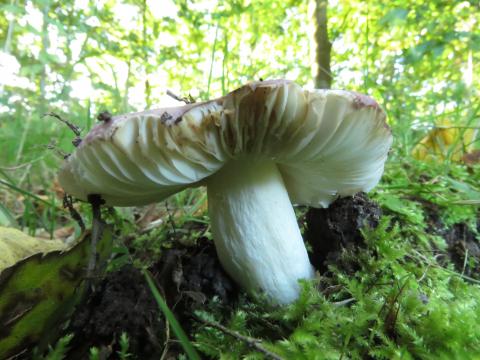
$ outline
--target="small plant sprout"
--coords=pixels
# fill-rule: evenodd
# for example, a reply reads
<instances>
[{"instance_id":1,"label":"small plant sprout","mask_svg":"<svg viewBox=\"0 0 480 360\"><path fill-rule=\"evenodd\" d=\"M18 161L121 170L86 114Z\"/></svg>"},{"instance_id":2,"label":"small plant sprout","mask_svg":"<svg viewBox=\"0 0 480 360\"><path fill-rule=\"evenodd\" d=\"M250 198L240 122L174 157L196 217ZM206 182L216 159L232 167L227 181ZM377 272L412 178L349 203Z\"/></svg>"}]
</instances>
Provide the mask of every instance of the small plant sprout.
<instances>
[{"instance_id":1,"label":"small plant sprout","mask_svg":"<svg viewBox=\"0 0 480 360\"><path fill-rule=\"evenodd\" d=\"M120 349L117 353L120 360L126 360L132 357L132 354L129 353L129 349L130 345L129 339L127 333L123 332L120 337L119 340Z\"/></svg>"},{"instance_id":2,"label":"small plant sprout","mask_svg":"<svg viewBox=\"0 0 480 360\"><path fill-rule=\"evenodd\" d=\"M305 90L293 82L284 79L250 83L216 100L117 116L94 127L75 151L65 162L60 172L59 179L66 192L82 200L93 194L99 194L108 206L144 205L161 200L188 187L206 185L212 230L219 259L226 270L249 293L264 292L273 302L284 304L296 300L300 290L298 279L312 279L315 274L309 260L296 219L292 204L326 207L339 196L347 196L372 189L380 179L392 140L391 132L385 121L385 114L374 100L358 93L338 90Z\"/></svg>"}]
</instances>

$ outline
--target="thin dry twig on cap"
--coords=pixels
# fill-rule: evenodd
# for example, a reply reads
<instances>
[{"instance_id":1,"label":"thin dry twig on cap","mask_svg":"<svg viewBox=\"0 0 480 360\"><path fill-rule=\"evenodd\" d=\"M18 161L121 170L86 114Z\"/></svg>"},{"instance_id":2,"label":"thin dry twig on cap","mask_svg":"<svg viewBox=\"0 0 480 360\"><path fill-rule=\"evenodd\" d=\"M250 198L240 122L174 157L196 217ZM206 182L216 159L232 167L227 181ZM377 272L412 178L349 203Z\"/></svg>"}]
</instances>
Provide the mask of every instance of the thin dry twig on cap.
<instances>
[{"instance_id":1,"label":"thin dry twig on cap","mask_svg":"<svg viewBox=\"0 0 480 360\"><path fill-rule=\"evenodd\" d=\"M53 112L49 112L44 114L43 117L50 116L55 118L61 122L67 125L72 132L74 133L76 137L72 140L72 144L77 148L80 144L82 140L80 136L81 132L81 130L79 127L67 120L62 118L61 116Z\"/></svg>"},{"instance_id":2,"label":"thin dry twig on cap","mask_svg":"<svg viewBox=\"0 0 480 360\"><path fill-rule=\"evenodd\" d=\"M167 89L166 94L174 99L178 101L183 102L187 104L191 104L196 102L190 94L188 97L181 97L172 92L171 90Z\"/></svg>"},{"instance_id":3,"label":"thin dry twig on cap","mask_svg":"<svg viewBox=\"0 0 480 360\"><path fill-rule=\"evenodd\" d=\"M59 115L53 112L49 112L44 114L43 117L50 116L55 118L68 126L76 136L80 136L81 132L81 130L80 128L69 121L64 119Z\"/></svg>"}]
</instances>

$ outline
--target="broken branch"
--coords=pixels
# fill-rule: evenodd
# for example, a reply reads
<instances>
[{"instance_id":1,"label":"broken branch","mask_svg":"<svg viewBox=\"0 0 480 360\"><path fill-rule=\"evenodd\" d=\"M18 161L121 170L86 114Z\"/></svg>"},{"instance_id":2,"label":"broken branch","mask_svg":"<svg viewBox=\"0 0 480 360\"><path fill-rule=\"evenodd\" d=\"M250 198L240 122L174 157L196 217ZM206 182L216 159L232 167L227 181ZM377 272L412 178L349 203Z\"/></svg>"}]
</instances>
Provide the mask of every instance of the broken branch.
<instances>
[{"instance_id":1,"label":"broken branch","mask_svg":"<svg viewBox=\"0 0 480 360\"><path fill-rule=\"evenodd\" d=\"M48 116L54 117L55 118L61 122L67 125L72 131L76 136L80 136L81 132L81 129L77 126L67 120L63 119L62 117L57 114L53 112L49 112L44 114L43 117Z\"/></svg>"},{"instance_id":2,"label":"broken branch","mask_svg":"<svg viewBox=\"0 0 480 360\"><path fill-rule=\"evenodd\" d=\"M194 99L191 96L187 97L181 97L172 92L171 90L167 89L166 94L171 97L178 101L186 103L186 104L190 104L195 103Z\"/></svg>"}]
</instances>

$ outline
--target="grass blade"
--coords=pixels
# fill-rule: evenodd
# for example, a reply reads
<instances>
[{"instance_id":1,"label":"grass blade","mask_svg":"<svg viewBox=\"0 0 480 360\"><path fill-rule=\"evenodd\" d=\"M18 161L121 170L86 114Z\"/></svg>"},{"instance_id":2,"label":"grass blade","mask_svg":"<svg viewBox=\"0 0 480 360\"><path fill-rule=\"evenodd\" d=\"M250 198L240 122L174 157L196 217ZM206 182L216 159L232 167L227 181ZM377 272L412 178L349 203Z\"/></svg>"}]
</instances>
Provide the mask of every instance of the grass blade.
<instances>
[{"instance_id":1,"label":"grass blade","mask_svg":"<svg viewBox=\"0 0 480 360\"><path fill-rule=\"evenodd\" d=\"M148 271L144 270L143 272L150 289L159 307L164 314L166 318L170 324L175 335L180 342L187 355L189 359L194 360L201 360L200 356L194 348L184 331L172 312L162 297L153 280Z\"/></svg>"},{"instance_id":2,"label":"grass blade","mask_svg":"<svg viewBox=\"0 0 480 360\"><path fill-rule=\"evenodd\" d=\"M44 204L56 209L60 211L64 211L66 210L60 207L59 207L52 203L48 201L43 199L36 195L20 188L6 181L0 179L0 185L2 185L14 191L26 196L34 199Z\"/></svg>"},{"instance_id":3,"label":"grass blade","mask_svg":"<svg viewBox=\"0 0 480 360\"><path fill-rule=\"evenodd\" d=\"M211 54L211 61L210 65L208 81L207 86L207 93L206 98L209 99L210 95L210 88L212 77L213 69L215 58L216 46L217 44L218 34L220 23L218 20L216 27L214 41Z\"/></svg>"},{"instance_id":4,"label":"grass blade","mask_svg":"<svg viewBox=\"0 0 480 360\"><path fill-rule=\"evenodd\" d=\"M4 205L0 203L0 226L18 227L18 225L13 215Z\"/></svg>"}]
</instances>

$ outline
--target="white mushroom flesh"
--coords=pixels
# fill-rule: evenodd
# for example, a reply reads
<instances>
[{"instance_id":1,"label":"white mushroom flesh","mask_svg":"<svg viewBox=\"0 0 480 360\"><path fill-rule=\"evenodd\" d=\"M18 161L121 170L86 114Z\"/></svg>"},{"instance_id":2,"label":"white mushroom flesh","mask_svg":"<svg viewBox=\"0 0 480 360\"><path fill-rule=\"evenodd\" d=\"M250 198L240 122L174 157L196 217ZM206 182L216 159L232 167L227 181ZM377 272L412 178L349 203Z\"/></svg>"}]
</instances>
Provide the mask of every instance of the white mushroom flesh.
<instances>
[{"instance_id":1,"label":"white mushroom flesh","mask_svg":"<svg viewBox=\"0 0 480 360\"><path fill-rule=\"evenodd\" d=\"M309 261L293 208L277 165L272 160L259 160L246 157L229 163L207 181L208 199L208 207L211 220L212 233L219 258L225 270L244 288L252 292L265 292L269 297L282 304L291 302L297 298L299 291L299 279L311 279L314 275L314 271Z\"/></svg>"}]
</instances>

